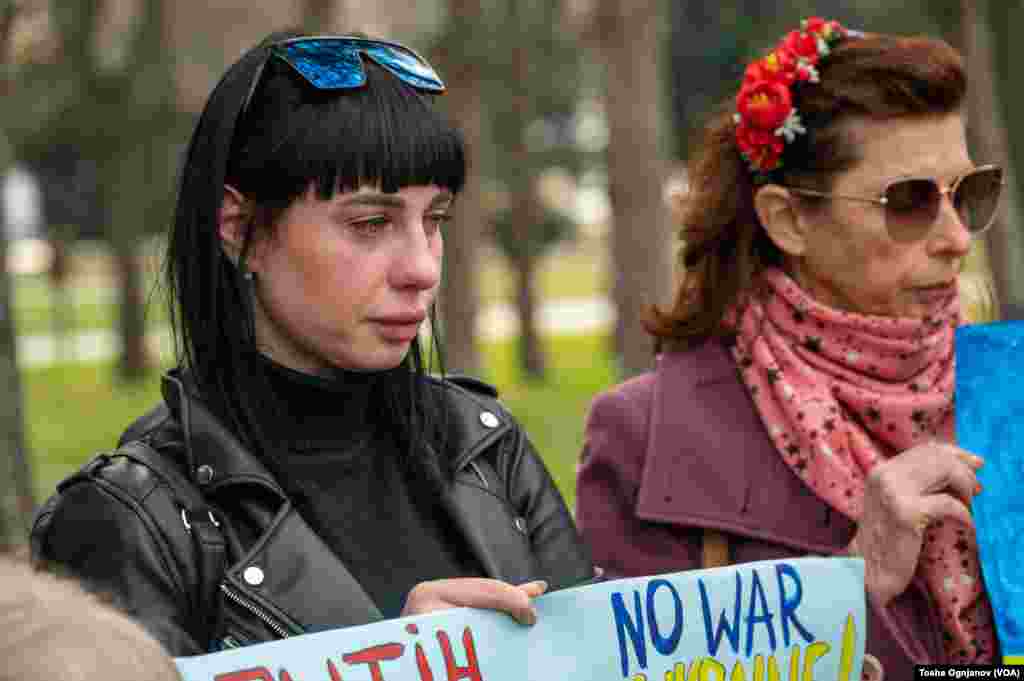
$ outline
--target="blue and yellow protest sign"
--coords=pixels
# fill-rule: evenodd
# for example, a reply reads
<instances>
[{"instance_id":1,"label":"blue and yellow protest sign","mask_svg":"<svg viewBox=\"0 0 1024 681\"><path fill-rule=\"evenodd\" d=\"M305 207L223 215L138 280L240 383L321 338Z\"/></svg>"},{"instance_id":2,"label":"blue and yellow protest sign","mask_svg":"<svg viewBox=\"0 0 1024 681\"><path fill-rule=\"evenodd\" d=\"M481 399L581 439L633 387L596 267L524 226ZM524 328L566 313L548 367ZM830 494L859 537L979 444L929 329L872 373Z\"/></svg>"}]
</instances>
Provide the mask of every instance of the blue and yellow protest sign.
<instances>
[{"instance_id":1,"label":"blue and yellow protest sign","mask_svg":"<svg viewBox=\"0 0 1024 681\"><path fill-rule=\"evenodd\" d=\"M547 594L535 600L539 620L532 628L520 625L504 614L489 611L457 609L300 636L239 649L176 660L184 681L541 681L579 679L587 681L860 681L865 641L864 562L854 558L802 558L605 582Z\"/></svg>"},{"instance_id":2,"label":"blue and yellow protest sign","mask_svg":"<svg viewBox=\"0 0 1024 681\"><path fill-rule=\"evenodd\" d=\"M958 445L985 458L987 464L977 473L984 490L972 502L983 579L993 607L997 632L1005 663L1024 664L1024 566L1017 541L1024 526L1024 496L1019 489L1024 467L1024 330L1024 322L999 323L961 327L956 334L956 428Z\"/></svg>"}]
</instances>

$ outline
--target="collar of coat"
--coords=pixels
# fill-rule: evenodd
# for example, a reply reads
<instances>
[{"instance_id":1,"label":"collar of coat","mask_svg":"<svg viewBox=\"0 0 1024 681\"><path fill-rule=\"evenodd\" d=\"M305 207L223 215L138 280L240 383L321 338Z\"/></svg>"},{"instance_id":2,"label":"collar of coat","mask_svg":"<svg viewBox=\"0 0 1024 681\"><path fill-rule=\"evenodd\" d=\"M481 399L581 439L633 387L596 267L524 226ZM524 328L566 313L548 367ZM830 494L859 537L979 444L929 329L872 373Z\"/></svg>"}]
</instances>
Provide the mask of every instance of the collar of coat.
<instances>
[{"instance_id":1,"label":"collar of coat","mask_svg":"<svg viewBox=\"0 0 1024 681\"><path fill-rule=\"evenodd\" d=\"M164 404L136 421L121 438L122 443L143 436L172 418L180 426L184 449L182 453L191 479L211 490L225 485L238 483L259 484L283 496L282 491L270 472L206 407L192 389L188 374L178 369L173 369L162 376L161 388ZM455 376L445 379L429 378L448 399L450 405L447 438L447 455L453 459L454 470L458 472L470 465L474 458L507 433L512 426L512 419L495 398L496 391L478 381Z\"/></svg>"}]
</instances>

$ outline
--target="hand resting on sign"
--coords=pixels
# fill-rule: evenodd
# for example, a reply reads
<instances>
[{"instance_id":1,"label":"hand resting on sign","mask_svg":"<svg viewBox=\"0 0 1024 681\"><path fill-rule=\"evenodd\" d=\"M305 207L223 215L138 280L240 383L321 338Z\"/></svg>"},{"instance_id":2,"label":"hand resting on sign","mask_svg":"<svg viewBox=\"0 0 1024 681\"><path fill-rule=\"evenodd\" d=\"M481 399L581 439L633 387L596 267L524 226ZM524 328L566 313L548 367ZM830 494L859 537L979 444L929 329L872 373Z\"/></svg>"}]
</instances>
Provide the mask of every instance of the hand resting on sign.
<instances>
[{"instance_id":1,"label":"hand resting on sign","mask_svg":"<svg viewBox=\"0 0 1024 681\"><path fill-rule=\"evenodd\" d=\"M981 489L975 473L984 464L982 459L954 445L934 442L916 446L878 464L872 469L865 482L864 505L857 531L849 547L850 554L865 559L865 579L868 595L882 608L906 589L916 570L927 527L936 521L954 519L974 528L969 506L970 501Z\"/></svg>"},{"instance_id":2,"label":"hand resting on sign","mask_svg":"<svg viewBox=\"0 0 1024 681\"><path fill-rule=\"evenodd\" d=\"M408 616L452 608L465 607L496 610L507 613L522 624L532 625L536 622L537 614L530 600L543 594L547 590L548 584L541 580L529 582L517 586L499 580L480 578L454 578L422 582L409 591L401 616Z\"/></svg>"}]
</instances>

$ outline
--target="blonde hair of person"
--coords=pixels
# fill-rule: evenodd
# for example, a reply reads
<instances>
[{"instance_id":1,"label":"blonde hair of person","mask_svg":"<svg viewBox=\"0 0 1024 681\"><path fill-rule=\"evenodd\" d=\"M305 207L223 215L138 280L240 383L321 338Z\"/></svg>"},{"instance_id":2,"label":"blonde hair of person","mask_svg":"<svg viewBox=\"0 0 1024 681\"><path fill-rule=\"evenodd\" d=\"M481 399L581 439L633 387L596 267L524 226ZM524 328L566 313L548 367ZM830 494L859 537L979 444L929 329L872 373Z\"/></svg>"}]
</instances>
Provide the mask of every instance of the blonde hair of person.
<instances>
[{"instance_id":1,"label":"blonde hair of person","mask_svg":"<svg viewBox=\"0 0 1024 681\"><path fill-rule=\"evenodd\" d=\"M979 324L998 321L999 317L999 308L994 286L989 276L983 271L968 269L960 274L958 281L963 323L968 324Z\"/></svg>"},{"instance_id":2,"label":"blonde hair of person","mask_svg":"<svg viewBox=\"0 0 1024 681\"><path fill-rule=\"evenodd\" d=\"M74 581L35 571L26 561L0 555L0 681L180 681L174 662L145 630L122 613L84 590Z\"/></svg>"}]
</instances>

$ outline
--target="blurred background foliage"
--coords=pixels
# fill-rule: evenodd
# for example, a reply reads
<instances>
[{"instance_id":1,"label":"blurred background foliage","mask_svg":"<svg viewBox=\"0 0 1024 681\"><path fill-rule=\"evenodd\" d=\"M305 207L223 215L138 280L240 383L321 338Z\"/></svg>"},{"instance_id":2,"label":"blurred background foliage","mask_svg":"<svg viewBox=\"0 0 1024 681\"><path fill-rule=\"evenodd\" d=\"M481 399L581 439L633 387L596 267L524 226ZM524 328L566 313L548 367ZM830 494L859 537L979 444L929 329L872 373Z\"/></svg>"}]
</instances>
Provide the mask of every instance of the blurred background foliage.
<instances>
[{"instance_id":1,"label":"blurred background foliage","mask_svg":"<svg viewBox=\"0 0 1024 681\"><path fill-rule=\"evenodd\" d=\"M595 392L651 366L651 344L635 321L642 304L668 301L675 250L673 209L685 194L683 166L702 123L734 91L745 65L808 15L829 16L861 30L941 35L966 52L971 81L970 134L975 158L1020 166L1022 127L1001 124L1022 119L1024 102L1010 70L1023 48L1011 38L1024 16L1020 0L779 0L421 0L296 0L268 3L229 0L0 0L0 165L4 228L0 249L0 367L7 385L0 422L0 541L19 541L32 508L62 477L99 449L112 447L122 428L157 399L158 372L171 363L158 276L162 235L170 220L179 160L201 105L226 65L270 31L298 24L319 33L358 31L408 42L437 65L450 89L439 102L460 125L470 145L471 178L446 241L445 279L440 303L449 370L476 372L495 382L540 449L570 501L586 408ZM1015 316L1024 299L1024 255L1014 214L1022 180L1015 174L1003 222L973 254L966 277L975 317Z\"/></svg>"}]
</instances>

